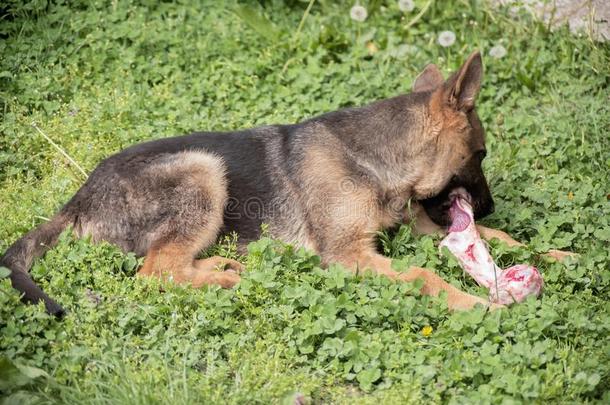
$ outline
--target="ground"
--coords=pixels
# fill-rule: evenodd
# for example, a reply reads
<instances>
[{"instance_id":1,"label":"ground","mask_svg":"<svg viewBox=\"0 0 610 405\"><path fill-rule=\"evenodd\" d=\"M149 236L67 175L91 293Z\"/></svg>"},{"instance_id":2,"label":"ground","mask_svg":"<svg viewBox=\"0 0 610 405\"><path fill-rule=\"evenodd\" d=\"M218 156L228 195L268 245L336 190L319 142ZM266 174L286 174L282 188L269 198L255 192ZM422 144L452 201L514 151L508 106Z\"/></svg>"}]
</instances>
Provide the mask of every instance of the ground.
<instances>
[{"instance_id":1,"label":"ground","mask_svg":"<svg viewBox=\"0 0 610 405\"><path fill-rule=\"evenodd\" d=\"M610 3L606 0L553 0L549 1L537 0L491 0L491 3L498 6L510 6L509 11L514 14L520 11L526 11L541 19L548 26L552 28L560 28L567 24L571 32L576 35L587 35L591 38L597 41L610 41Z\"/></svg>"},{"instance_id":2,"label":"ground","mask_svg":"<svg viewBox=\"0 0 610 405\"><path fill-rule=\"evenodd\" d=\"M0 213L0 252L30 228L50 217L74 192L101 159L135 142L198 130L223 130L302 120L313 115L406 92L420 69L434 61L446 74L459 66L473 49L483 51L486 78L477 108L488 133L488 157L484 164L496 202L496 213L482 221L528 243L528 248L512 248L493 242L490 249L502 267L521 262L536 264L545 279L544 296L491 314L482 309L449 314L444 301L419 296L419 284L398 284L368 275L353 276L336 267L321 270L316 255L264 238L250 246L243 282L233 290L184 288L132 277L142 261L107 244L95 245L64 234L58 246L34 265L32 276L71 312L62 322L48 317L40 306L23 306L7 279L0 280L0 394L7 403L322 403L404 403L425 401L461 403L610 401L610 142L610 46L559 28L551 32L528 13L488 7L487 1L415 1L415 10L402 12L395 1L359 1L369 12L363 23L349 19L352 2L318 1L205 2L99 1L54 2L13 0L2 6L0 30ZM486 293L461 271L455 260L437 251L438 238L413 236L408 226L380 235L380 250L395 258L398 271L411 264L428 266L459 287L484 297ZM537 255L551 247L571 250L581 255L562 264ZM227 239L208 252L235 256L233 240ZM437 41L440 32L449 30L456 34L455 43L443 48Z\"/></svg>"}]
</instances>

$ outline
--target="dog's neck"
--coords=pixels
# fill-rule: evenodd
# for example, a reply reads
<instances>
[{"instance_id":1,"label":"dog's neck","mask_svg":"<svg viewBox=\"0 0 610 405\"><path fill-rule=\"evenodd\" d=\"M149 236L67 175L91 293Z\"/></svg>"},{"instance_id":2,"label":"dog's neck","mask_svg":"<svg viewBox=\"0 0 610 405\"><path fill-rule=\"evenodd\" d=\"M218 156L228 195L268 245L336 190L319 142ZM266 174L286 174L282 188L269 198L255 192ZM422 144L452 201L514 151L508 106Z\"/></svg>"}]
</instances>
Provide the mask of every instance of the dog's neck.
<instances>
[{"instance_id":1,"label":"dog's neck","mask_svg":"<svg viewBox=\"0 0 610 405\"><path fill-rule=\"evenodd\" d=\"M360 108L351 108L324 115L313 120L324 124L330 131L346 148L349 159L361 176L367 177L379 187L381 194L391 198L400 197L406 200L412 197L412 187L425 173L426 161L425 148L427 114L426 102L429 96L424 93L413 93L388 99L382 100Z\"/></svg>"}]
</instances>

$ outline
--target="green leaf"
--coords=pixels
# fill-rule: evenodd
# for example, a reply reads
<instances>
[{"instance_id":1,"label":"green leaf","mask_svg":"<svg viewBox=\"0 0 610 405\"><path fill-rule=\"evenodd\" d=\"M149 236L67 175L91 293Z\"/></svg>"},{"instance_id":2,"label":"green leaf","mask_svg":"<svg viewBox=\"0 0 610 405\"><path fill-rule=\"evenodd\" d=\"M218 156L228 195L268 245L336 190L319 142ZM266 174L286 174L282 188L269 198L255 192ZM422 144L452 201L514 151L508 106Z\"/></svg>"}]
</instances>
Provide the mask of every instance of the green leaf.
<instances>
[{"instance_id":1,"label":"green leaf","mask_svg":"<svg viewBox=\"0 0 610 405\"><path fill-rule=\"evenodd\" d=\"M2 266L0 266L0 279L5 278L10 276L11 272L11 270L6 267Z\"/></svg>"},{"instance_id":2,"label":"green leaf","mask_svg":"<svg viewBox=\"0 0 610 405\"><path fill-rule=\"evenodd\" d=\"M243 5L237 7L234 11L242 21L259 34L269 40L273 42L279 38L279 31L274 26L262 13L260 13L251 6Z\"/></svg>"},{"instance_id":3,"label":"green leaf","mask_svg":"<svg viewBox=\"0 0 610 405\"><path fill-rule=\"evenodd\" d=\"M376 382L381 376L381 369L374 367L376 368L371 368L365 369L359 372L356 377L361 386L365 390L369 390L372 388L372 384Z\"/></svg>"},{"instance_id":4,"label":"green leaf","mask_svg":"<svg viewBox=\"0 0 610 405\"><path fill-rule=\"evenodd\" d=\"M597 238L604 241L610 241L610 227L604 227L606 228L602 228L595 230L593 235Z\"/></svg>"},{"instance_id":5,"label":"green leaf","mask_svg":"<svg viewBox=\"0 0 610 405\"><path fill-rule=\"evenodd\" d=\"M42 370L38 368L14 364L11 360L6 357L0 357L0 390L7 391L29 384L35 379L41 377L48 377L48 374Z\"/></svg>"}]
</instances>

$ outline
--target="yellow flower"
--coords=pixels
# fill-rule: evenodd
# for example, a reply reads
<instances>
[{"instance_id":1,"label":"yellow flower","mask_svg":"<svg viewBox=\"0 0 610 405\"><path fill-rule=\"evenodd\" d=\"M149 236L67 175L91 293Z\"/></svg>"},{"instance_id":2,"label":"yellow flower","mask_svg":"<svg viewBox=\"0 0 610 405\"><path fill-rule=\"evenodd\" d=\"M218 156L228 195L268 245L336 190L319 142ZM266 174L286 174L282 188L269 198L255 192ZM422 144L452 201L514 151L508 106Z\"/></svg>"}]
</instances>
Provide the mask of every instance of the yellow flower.
<instances>
[{"instance_id":1,"label":"yellow flower","mask_svg":"<svg viewBox=\"0 0 610 405\"><path fill-rule=\"evenodd\" d=\"M568 200L573 200L574 196L573 192L571 191L570 191L567 196Z\"/></svg>"},{"instance_id":2,"label":"yellow flower","mask_svg":"<svg viewBox=\"0 0 610 405\"><path fill-rule=\"evenodd\" d=\"M374 42L370 41L366 44L366 47L369 53L369 55L372 55L378 52L378 49Z\"/></svg>"},{"instance_id":3,"label":"yellow flower","mask_svg":"<svg viewBox=\"0 0 610 405\"><path fill-rule=\"evenodd\" d=\"M428 326L423 327L421 332L423 336L427 337L431 335L433 331L433 329L430 325L426 325Z\"/></svg>"}]
</instances>

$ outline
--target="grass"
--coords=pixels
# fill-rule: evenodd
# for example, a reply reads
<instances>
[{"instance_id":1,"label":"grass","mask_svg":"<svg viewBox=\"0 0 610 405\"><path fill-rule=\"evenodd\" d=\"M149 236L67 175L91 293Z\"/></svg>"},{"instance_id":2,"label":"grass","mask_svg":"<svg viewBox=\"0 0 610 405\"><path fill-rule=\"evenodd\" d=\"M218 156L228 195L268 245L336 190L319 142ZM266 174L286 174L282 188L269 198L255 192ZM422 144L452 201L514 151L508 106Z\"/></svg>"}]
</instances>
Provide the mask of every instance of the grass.
<instances>
[{"instance_id":1,"label":"grass","mask_svg":"<svg viewBox=\"0 0 610 405\"><path fill-rule=\"evenodd\" d=\"M369 11L369 18L360 24L349 19L351 3L328 1L203 2L141 2L8 2L2 12L0 51L0 213L0 251L59 208L81 186L84 176L103 158L135 142L199 130L222 130L296 121L345 106L360 104L406 92L420 69L434 61L448 74L475 48L485 53L486 74L478 109L487 131L489 153L485 166L496 201L496 212L483 222L528 243L527 249L491 243L492 253L502 267L523 261L539 266L547 285L544 296L506 310L487 314L481 308L462 313L447 313L445 301L419 296L418 285L397 285L380 278L350 275L339 269L320 270L317 256L265 238L251 245L243 282L233 290L182 288L134 278L139 260L107 244L94 245L64 234L58 246L33 266L33 277L72 313L61 323L49 318L40 307L22 305L7 279L0 280L0 393L6 403L295 403L295 398L317 403L404 403L425 401L461 403L534 402L610 402L610 107L609 99L610 47L561 30L551 33L524 13L514 18L479 1L434 2L413 22L428 1L417 1L413 13L402 13L394 1L360 1ZM382 235L379 247L401 267L414 264L430 267L459 287L481 296L486 293L461 272L455 260L438 254L435 237L415 237L405 225L398 232ZM536 255L550 247L578 251L580 257L560 265ZM457 42L447 49L435 43L438 31L454 30ZM499 60L487 56L490 47L501 43L509 53ZM232 255L230 239L215 248Z\"/></svg>"}]
</instances>

